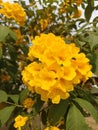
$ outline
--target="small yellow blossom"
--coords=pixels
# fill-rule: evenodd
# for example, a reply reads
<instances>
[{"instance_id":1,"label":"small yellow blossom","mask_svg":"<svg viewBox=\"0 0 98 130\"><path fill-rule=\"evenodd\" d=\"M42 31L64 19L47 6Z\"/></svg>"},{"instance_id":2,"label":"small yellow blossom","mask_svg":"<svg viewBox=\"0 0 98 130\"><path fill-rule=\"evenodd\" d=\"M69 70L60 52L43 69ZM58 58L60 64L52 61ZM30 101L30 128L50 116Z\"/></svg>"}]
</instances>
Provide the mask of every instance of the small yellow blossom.
<instances>
[{"instance_id":1,"label":"small yellow blossom","mask_svg":"<svg viewBox=\"0 0 98 130\"><path fill-rule=\"evenodd\" d=\"M41 19L39 22L41 27L41 31L42 31L47 28L49 23L48 19Z\"/></svg>"},{"instance_id":2,"label":"small yellow blossom","mask_svg":"<svg viewBox=\"0 0 98 130\"><path fill-rule=\"evenodd\" d=\"M19 3L14 3L4 2L2 3L1 4L2 8L0 8L0 13L4 15L9 19L14 19L18 24L23 25L24 25L24 24L26 20L26 14L24 10L21 5L17 4Z\"/></svg>"},{"instance_id":3,"label":"small yellow blossom","mask_svg":"<svg viewBox=\"0 0 98 130\"><path fill-rule=\"evenodd\" d=\"M26 108L32 108L33 104L34 106L35 100L32 100L31 98L26 98L23 102L23 106Z\"/></svg>"},{"instance_id":4,"label":"small yellow blossom","mask_svg":"<svg viewBox=\"0 0 98 130\"><path fill-rule=\"evenodd\" d=\"M54 126L49 126L51 127L47 127L43 130L60 130L58 127Z\"/></svg>"},{"instance_id":5,"label":"small yellow blossom","mask_svg":"<svg viewBox=\"0 0 98 130\"><path fill-rule=\"evenodd\" d=\"M14 127L18 129L19 130L21 130L21 127L25 125L27 120L28 120L28 117L24 117L20 115L18 115L15 119Z\"/></svg>"}]
</instances>

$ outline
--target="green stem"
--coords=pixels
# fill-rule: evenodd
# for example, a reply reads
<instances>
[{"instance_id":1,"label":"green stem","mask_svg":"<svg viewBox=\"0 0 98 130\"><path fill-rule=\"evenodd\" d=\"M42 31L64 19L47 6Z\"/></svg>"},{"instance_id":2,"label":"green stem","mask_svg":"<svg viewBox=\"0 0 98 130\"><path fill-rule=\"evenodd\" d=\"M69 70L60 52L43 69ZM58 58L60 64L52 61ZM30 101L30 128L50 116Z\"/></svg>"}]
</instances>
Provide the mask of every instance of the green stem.
<instances>
[{"instance_id":1,"label":"green stem","mask_svg":"<svg viewBox=\"0 0 98 130\"><path fill-rule=\"evenodd\" d=\"M21 107L22 108L24 106L20 105L10 102L6 101L5 103L10 104L8 105L13 105L17 107Z\"/></svg>"}]
</instances>

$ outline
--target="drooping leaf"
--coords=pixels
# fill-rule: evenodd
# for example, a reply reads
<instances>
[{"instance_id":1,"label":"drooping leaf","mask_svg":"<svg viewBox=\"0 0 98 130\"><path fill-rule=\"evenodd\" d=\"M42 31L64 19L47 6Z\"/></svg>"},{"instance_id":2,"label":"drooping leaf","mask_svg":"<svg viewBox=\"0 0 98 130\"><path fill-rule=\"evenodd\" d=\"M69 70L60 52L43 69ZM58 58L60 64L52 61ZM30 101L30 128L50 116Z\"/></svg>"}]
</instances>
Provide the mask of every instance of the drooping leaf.
<instances>
[{"instance_id":1,"label":"drooping leaf","mask_svg":"<svg viewBox=\"0 0 98 130\"><path fill-rule=\"evenodd\" d=\"M3 108L5 109L0 110L0 120L2 124L3 125L7 122L10 117L12 113L15 108L15 106L12 106L8 107Z\"/></svg>"},{"instance_id":2,"label":"drooping leaf","mask_svg":"<svg viewBox=\"0 0 98 130\"><path fill-rule=\"evenodd\" d=\"M8 97L10 97L14 102L15 103L17 104L19 99L19 95L8 95Z\"/></svg>"},{"instance_id":3,"label":"drooping leaf","mask_svg":"<svg viewBox=\"0 0 98 130\"><path fill-rule=\"evenodd\" d=\"M84 109L87 110L96 121L98 124L98 112L97 111L91 103L83 99L77 98L73 99Z\"/></svg>"},{"instance_id":4,"label":"drooping leaf","mask_svg":"<svg viewBox=\"0 0 98 130\"><path fill-rule=\"evenodd\" d=\"M70 108L68 112L66 123L66 130L88 130L88 127L86 123L85 124L85 120L82 114L77 107L73 104Z\"/></svg>"},{"instance_id":5,"label":"drooping leaf","mask_svg":"<svg viewBox=\"0 0 98 130\"><path fill-rule=\"evenodd\" d=\"M51 125L54 125L58 123L62 118L66 112L68 108L69 105L68 100L63 100L58 104L54 104L50 107L48 115L48 120L50 121Z\"/></svg>"},{"instance_id":6,"label":"drooping leaf","mask_svg":"<svg viewBox=\"0 0 98 130\"><path fill-rule=\"evenodd\" d=\"M9 33L9 28L5 26L0 25L0 41L4 41L4 40Z\"/></svg>"},{"instance_id":7,"label":"drooping leaf","mask_svg":"<svg viewBox=\"0 0 98 130\"><path fill-rule=\"evenodd\" d=\"M2 90L0 90L0 104L2 102L6 102L8 97L6 92Z\"/></svg>"}]
</instances>

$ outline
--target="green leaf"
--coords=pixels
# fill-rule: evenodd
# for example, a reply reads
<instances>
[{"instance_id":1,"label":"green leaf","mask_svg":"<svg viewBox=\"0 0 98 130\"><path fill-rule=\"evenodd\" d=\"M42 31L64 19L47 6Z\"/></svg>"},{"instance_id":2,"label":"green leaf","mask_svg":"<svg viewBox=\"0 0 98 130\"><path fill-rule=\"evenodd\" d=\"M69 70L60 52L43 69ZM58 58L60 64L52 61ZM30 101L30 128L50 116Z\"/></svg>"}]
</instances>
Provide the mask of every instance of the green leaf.
<instances>
[{"instance_id":1,"label":"green leaf","mask_svg":"<svg viewBox=\"0 0 98 130\"><path fill-rule=\"evenodd\" d=\"M8 50L11 57L11 59L15 61L17 58L17 52L14 46L10 44L8 44Z\"/></svg>"},{"instance_id":2,"label":"green leaf","mask_svg":"<svg viewBox=\"0 0 98 130\"><path fill-rule=\"evenodd\" d=\"M97 33L95 34L91 32L87 34L89 35L86 37L82 37L82 40L86 42L90 45L91 50L93 50L98 44L98 34Z\"/></svg>"},{"instance_id":3,"label":"green leaf","mask_svg":"<svg viewBox=\"0 0 98 130\"><path fill-rule=\"evenodd\" d=\"M18 66L17 62L13 60L9 59L6 59L5 64L4 64L6 67L6 69L10 76L15 80L17 76Z\"/></svg>"},{"instance_id":4,"label":"green leaf","mask_svg":"<svg viewBox=\"0 0 98 130\"><path fill-rule=\"evenodd\" d=\"M2 46L0 46L0 60L2 57Z\"/></svg>"},{"instance_id":5,"label":"green leaf","mask_svg":"<svg viewBox=\"0 0 98 130\"><path fill-rule=\"evenodd\" d=\"M37 95L36 100L36 102L33 107L34 109L33 108L34 111L35 116L40 110L42 107L44 103L42 100L41 100L39 95Z\"/></svg>"},{"instance_id":6,"label":"green leaf","mask_svg":"<svg viewBox=\"0 0 98 130\"><path fill-rule=\"evenodd\" d=\"M2 124L3 125L7 122L10 117L12 113L15 108L15 106L12 106L8 107L3 108L5 109L0 110L0 120Z\"/></svg>"},{"instance_id":7,"label":"green leaf","mask_svg":"<svg viewBox=\"0 0 98 130\"><path fill-rule=\"evenodd\" d=\"M11 30L9 30L9 34L15 41L17 38L17 36L15 32Z\"/></svg>"},{"instance_id":8,"label":"green leaf","mask_svg":"<svg viewBox=\"0 0 98 130\"><path fill-rule=\"evenodd\" d=\"M10 97L14 102L14 103L18 104L19 96L20 95L8 95L8 97Z\"/></svg>"},{"instance_id":9,"label":"green leaf","mask_svg":"<svg viewBox=\"0 0 98 130\"><path fill-rule=\"evenodd\" d=\"M60 100L62 101L58 104L54 104L50 107L48 115L48 119L51 124L52 125L56 125L62 118L67 111L69 105L68 100Z\"/></svg>"},{"instance_id":10,"label":"green leaf","mask_svg":"<svg viewBox=\"0 0 98 130\"><path fill-rule=\"evenodd\" d=\"M46 125L47 123L47 112L43 109L41 113L41 119L43 124Z\"/></svg>"},{"instance_id":11,"label":"green leaf","mask_svg":"<svg viewBox=\"0 0 98 130\"><path fill-rule=\"evenodd\" d=\"M21 105L22 104L24 99L26 98L28 93L28 89L24 89L24 91L23 89L19 96L20 100Z\"/></svg>"},{"instance_id":12,"label":"green leaf","mask_svg":"<svg viewBox=\"0 0 98 130\"><path fill-rule=\"evenodd\" d=\"M28 46L24 45L25 44L20 44L20 46L21 50L25 53L23 54L27 54L28 52L28 48L29 50Z\"/></svg>"},{"instance_id":13,"label":"green leaf","mask_svg":"<svg viewBox=\"0 0 98 130\"><path fill-rule=\"evenodd\" d=\"M66 130L88 130L88 127L86 123L85 124L85 120L83 116L79 110L75 105L72 105L69 109L66 122Z\"/></svg>"},{"instance_id":14,"label":"green leaf","mask_svg":"<svg viewBox=\"0 0 98 130\"><path fill-rule=\"evenodd\" d=\"M92 13L94 9L91 4L88 4L85 10L85 17L87 20L88 22L90 20Z\"/></svg>"},{"instance_id":15,"label":"green leaf","mask_svg":"<svg viewBox=\"0 0 98 130\"><path fill-rule=\"evenodd\" d=\"M88 39L88 40L91 50L97 45L98 45L98 35L93 34L89 34Z\"/></svg>"},{"instance_id":16,"label":"green leaf","mask_svg":"<svg viewBox=\"0 0 98 130\"><path fill-rule=\"evenodd\" d=\"M0 41L4 41L9 32L9 28L5 26L2 26L1 24L0 29Z\"/></svg>"},{"instance_id":17,"label":"green leaf","mask_svg":"<svg viewBox=\"0 0 98 130\"><path fill-rule=\"evenodd\" d=\"M93 8L94 6L94 0L87 0L89 6L90 4Z\"/></svg>"},{"instance_id":18,"label":"green leaf","mask_svg":"<svg viewBox=\"0 0 98 130\"><path fill-rule=\"evenodd\" d=\"M6 92L2 90L0 90L0 104L2 102L6 102L8 97Z\"/></svg>"},{"instance_id":19,"label":"green leaf","mask_svg":"<svg viewBox=\"0 0 98 130\"><path fill-rule=\"evenodd\" d=\"M90 102L87 101L79 98L75 98L74 100L84 109L87 110L96 121L98 124L98 112L97 111Z\"/></svg>"}]
</instances>

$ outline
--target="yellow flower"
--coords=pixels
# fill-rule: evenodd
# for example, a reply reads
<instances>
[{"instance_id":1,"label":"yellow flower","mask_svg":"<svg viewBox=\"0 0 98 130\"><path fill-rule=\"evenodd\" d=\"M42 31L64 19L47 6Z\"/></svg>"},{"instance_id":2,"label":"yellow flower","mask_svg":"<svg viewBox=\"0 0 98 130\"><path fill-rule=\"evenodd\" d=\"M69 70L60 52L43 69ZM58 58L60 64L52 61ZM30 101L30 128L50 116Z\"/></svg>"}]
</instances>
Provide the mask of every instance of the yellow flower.
<instances>
[{"instance_id":1,"label":"yellow flower","mask_svg":"<svg viewBox=\"0 0 98 130\"><path fill-rule=\"evenodd\" d=\"M18 115L15 119L14 127L17 128L19 129L17 130L21 130L21 127L25 125L25 124L28 119L28 117L24 117L20 115Z\"/></svg>"},{"instance_id":2,"label":"yellow flower","mask_svg":"<svg viewBox=\"0 0 98 130\"><path fill-rule=\"evenodd\" d=\"M35 89L37 94L41 95L41 100L43 101L47 101L48 99L48 94L47 96L48 92L48 91L43 89L40 87L36 87Z\"/></svg>"},{"instance_id":3,"label":"yellow flower","mask_svg":"<svg viewBox=\"0 0 98 130\"><path fill-rule=\"evenodd\" d=\"M54 126L50 126L44 129L45 130L60 130L58 127Z\"/></svg>"},{"instance_id":4,"label":"yellow flower","mask_svg":"<svg viewBox=\"0 0 98 130\"><path fill-rule=\"evenodd\" d=\"M33 104L34 106L35 100L32 100L31 98L26 98L23 102L23 106L26 108L32 108Z\"/></svg>"},{"instance_id":5,"label":"yellow flower","mask_svg":"<svg viewBox=\"0 0 98 130\"><path fill-rule=\"evenodd\" d=\"M65 85L66 84L62 84L58 83L57 86L52 87L48 93L47 97L48 95L48 98L52 99L52 103L54 104L58 104L60 101L60 99L67 99L69 97L69 93L68 93L66 88Z\"/></svg>"},{"instance_id":6,"label":"yellow flower","mask_svg":"<svg viewBox=\"0 0 98 130\"><path fill-rule=\"evenodd\" d=\"M48 19L42 19L39 21L41 28L42 31L48 27L49 21Z\"/></svg>"},{"instance_id":7,"label":"yellow flower","mask_svg":"<svg viewBox=\"0 0 98 130\"><path fill-rule=\"evenodd\" d=\"M76 60L73 60L74 66L75 66L75 70L79 72L83 75L86 75L88 71L89 72L91 69L91 65L88 64L89 60L88 57L87 59L84 53L81 53L77 55Z\"/></svg>"},{"instance_id":8,"label":"yellow flower","mask_svg":"<svg viewBox=\"0 0 98 130\"><path fill-rule=\"evenodd\" d=\"M71 81L76 75L75 69L71 66L67 66L69 67L64 67L63 70L64 74L63 78L66 80L67 80Z\"/></svg>"},{"instance_id":9,"label":"yellow flower","mask_svg":"<svg viewBox=\"0 0 98 130\"><path fill-rule=\"evenodd\" d=\"M26 20L26 14L24 10L21 6L22 5L17 4L19 3L14 3L4 2L1 4L2 8L0 9L0 13L4 15L8 18L11 19L11 18L15 20L18 24L23 25L24 25L24 24Z\"/></svg>"},{"instance_id":10,"label":"yellow flower","mask_svg":"<svg viewBox=\"0 0 98 130\"><path fill-rule=\"evenodd\" d=\"M48 99L51 99L52 103L57 104L59 103L61 99L65 99L69 97L69 92L74 90L74 87L82 81L84 81L85 82L88 78L92 76L91 67L90 63L89 65L89 60L84 53L80 53L80 49L77 47L76 47L74 43L68 44L66 44L64 40L62 38L51 33L47 34L41 34L40 36L36 36L34 40L33 39L33 44L30 48L28 55L29 59L32 61L22 72L23 81L27 86L29 90L33 93L35 92L41 96L41 100L46 101L48 101ZM37 61L34 61L34 59L37 59Z\"/></svg>"}]
</instances>

